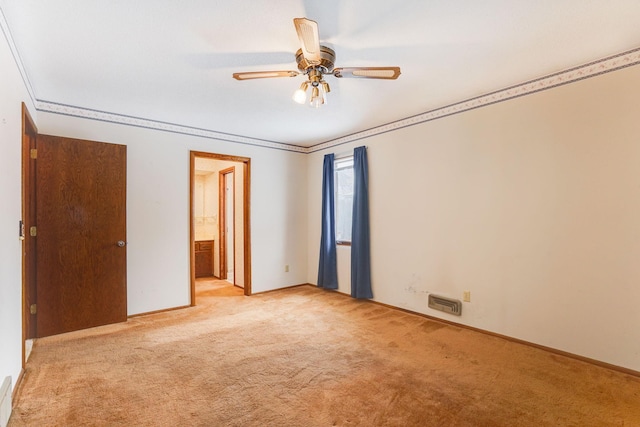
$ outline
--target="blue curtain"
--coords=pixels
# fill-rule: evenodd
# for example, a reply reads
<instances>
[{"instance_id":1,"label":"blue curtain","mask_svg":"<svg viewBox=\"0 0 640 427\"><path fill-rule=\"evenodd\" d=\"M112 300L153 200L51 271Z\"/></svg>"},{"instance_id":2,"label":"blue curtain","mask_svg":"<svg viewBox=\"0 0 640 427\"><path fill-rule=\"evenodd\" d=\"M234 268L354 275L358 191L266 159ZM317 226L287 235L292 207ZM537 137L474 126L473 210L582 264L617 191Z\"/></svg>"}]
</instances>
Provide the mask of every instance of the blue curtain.
<instances>
[{"instance_id":1,"label":"blue curtain","mask_svg":"<svg viewBox=\"0 0 640 427\"><path fill-rule=\"evenodd\" d=\"M338 289L337 268L336 239L335 229L334 172L334 154L328 154L324 156L322 198L322 218L320 254L319 260L318 279L317 285L322 288L329 289Z\"/></svg>"},{"instance_id":2,"label":"blue curtain","mask_svg":"<svg viewBox=\"0 0 640 427\"><path fill-rule=\"evenodd\" d=\"M351 253L351 296L355 298L373 298L371 283L370 242L370 236L368 186L368 170L367 151L365 146L355 148L354 153L354 185L352 230Z\"/></svg>"}]
</instances>

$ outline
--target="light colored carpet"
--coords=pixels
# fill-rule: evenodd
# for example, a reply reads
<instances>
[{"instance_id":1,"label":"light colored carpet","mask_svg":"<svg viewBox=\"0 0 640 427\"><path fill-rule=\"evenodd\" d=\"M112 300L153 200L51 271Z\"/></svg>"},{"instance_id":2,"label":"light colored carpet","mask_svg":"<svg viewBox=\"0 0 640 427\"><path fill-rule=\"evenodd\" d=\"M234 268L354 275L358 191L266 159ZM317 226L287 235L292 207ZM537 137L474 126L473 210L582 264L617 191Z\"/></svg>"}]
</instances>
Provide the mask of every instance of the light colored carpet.
<instances>
[{"instance_id":1,"label":"light colored carpet","mask_svg":"<svg viewBox=\"0 0 640 427\"><path fill-rule=\"evenodd\" d=\"M200 296L196 307L129 319L126 323L95 328L41 339L36 341L9 426L494 426L640 426L640 379L515 343L308 286L304 286L247 297Z\"/></svg>"},{"instance_id":2,"label":"light colored carpet","mask_svg":"<svg viewBox=\"0 0 640 427\"><path fill-rule=\"evenodd\" d=\"M201 278L196 280L196 304L200 304L200 297L209 297L214 296L218 297L223 296L240 296L244 295L244 289L233 285L226 281L213 278Z\"/></svg>"}]
</instances>

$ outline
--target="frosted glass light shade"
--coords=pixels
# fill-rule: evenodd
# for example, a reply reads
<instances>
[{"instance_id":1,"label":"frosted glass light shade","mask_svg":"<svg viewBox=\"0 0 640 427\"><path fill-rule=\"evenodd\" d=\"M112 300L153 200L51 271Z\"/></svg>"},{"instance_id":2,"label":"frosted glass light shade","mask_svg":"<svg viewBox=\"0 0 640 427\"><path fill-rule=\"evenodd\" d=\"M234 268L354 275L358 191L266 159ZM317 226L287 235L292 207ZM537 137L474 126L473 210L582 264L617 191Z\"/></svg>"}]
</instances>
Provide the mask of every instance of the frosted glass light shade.
<instances>
[{"instance_id":1,"label":"frosted glass light shade","mask_svg":"<svg viewBox=\"0 0 640 427\"><path fill-rule=\"evenodd\" d=\"M301 89L297 89L294 93L292 97L292 98L296 103L303 104L306 102L306 93L305 91Z\"/></svg>"}]
</instances>

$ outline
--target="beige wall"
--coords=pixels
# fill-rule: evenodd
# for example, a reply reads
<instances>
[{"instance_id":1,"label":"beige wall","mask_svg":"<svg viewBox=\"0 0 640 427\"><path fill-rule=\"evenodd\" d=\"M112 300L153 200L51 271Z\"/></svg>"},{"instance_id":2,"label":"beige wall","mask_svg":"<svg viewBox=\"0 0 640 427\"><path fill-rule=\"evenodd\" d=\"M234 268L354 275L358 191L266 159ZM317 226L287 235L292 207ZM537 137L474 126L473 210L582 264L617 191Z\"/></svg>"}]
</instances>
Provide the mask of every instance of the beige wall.
<instances>
[{"instance_id":1,"label":"beige wall","mask_svg":"<svg viewBox=\"0 0 640 427\"><path fill-rule=\"evenodd\" d=\"M141 313L190 304L189 186L190 150L247 157L251 159L251 194L252 292L260 292L299 284L306 282L307 262L306 256L307 240L306 206L298 201L306 199L306 156L302 154L196 137L48 113L40 112L38 119L39 130L43 133L123 144L127 145L127 284L129 314ZM284 263L293 266L287 274L283 268ZM294 216L297 220L287 221L289 216ZM272 244L284 241L288 244Z\"/></svg>"},{"instance_id":2,"label":"beige wall","mask_svg":"<svg viewBox=\"0 0 640 427\"><path fill-rule=\"evenodd\" d=\"M340 153L359 145L367 145L369 157L373 292L378 301L640 371L640 225L640 101L637 90L640 84L640 67L632 67L535 94L380 135L335 149ZM320 224L322 158L329 150L309 155L309 224ZM471 302L464 304L461 318L427 309L427 295L432 292L462 300L463 291L471 290ZM308 281L316 283L320 227L310 227ZM349 247L338 248L340 291L349 293Z\"/></svg>"},{"instance_id":3,"label":"beige wall","mask_svg":"<svg viewBox=\"0 0 640 427\"><path fill-rule=\"evenodd\" d=\"M194 193L193 197L194 207L194 229L196 241L207 240L217 240L218 229L217 196L218 191L217 186L217 176L214 174L196 175L194 179Z\"/></svg>"}]
</instances>

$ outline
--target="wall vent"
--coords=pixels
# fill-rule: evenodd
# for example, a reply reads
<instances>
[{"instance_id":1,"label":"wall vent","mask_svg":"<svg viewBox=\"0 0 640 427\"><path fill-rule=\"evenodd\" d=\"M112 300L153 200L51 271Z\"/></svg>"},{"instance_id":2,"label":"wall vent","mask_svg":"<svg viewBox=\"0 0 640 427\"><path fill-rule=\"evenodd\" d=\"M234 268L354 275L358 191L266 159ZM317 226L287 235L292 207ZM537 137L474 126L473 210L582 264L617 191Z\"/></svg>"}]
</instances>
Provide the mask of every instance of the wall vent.
<instances>
[{"instance_id":1,"label":"wall vent","mask_svg":"<svg viewBox=\"0 0 640 427\"><path fill-rule=\"evenodd\" d=\"M428 297L428 306L433 309L438 310L455 315L460 316L462 309L462 305L461 301L431 294Z\"/></svg>"},{"instance_id":2,"label":"wall vent","mask_svg":"<svg viewBox=\"0 0 640 427\"><path fill-rule=\"evenodd\" d=\"M0 388L0 427L6 427L8 423L12 410L11 394L12 390L11 381L11 377L6 377L2 384Z\"/></svg>"}]
</instances>

